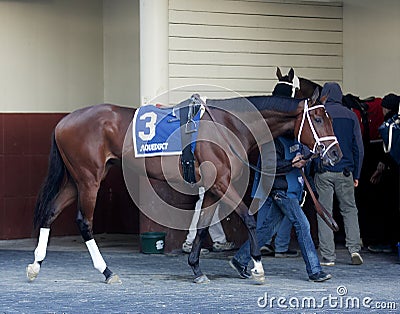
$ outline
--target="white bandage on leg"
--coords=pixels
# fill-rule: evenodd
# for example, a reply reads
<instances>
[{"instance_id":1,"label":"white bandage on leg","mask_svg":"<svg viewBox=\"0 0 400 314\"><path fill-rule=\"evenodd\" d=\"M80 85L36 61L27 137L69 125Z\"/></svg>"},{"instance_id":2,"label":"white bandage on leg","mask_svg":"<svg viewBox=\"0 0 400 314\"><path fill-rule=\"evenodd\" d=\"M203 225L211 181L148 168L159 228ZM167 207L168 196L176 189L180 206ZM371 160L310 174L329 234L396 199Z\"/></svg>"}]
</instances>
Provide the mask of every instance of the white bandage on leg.
<instances>
[{"instance_id":1,"label":"white bandage on leg","mask_svg":"<svg viewBox=\"0 0 400 314\"><path fill-rule=\"evenodd\" d=\"M90 240L85 242L92 259L94 267L102 273L103 273L107 266L102 256L94 239L92 239Z\"/></svg>"},{"instance_id":2,"label":"white bandage on leg","mask_svg":"<svg viewBox=\"0 0 400 314\"><path fill-rule=\"evenodd\" d=\"M46 253L48 241L49 236L50 228L40 228L40 232L38 244L34 252L35 259L35 263L42 261L43 261L46 255Z\"/></svg>"},{"instance_id":3,"label":"white bandage on leg","mask_svg":"<svg viewBox=\"0 0 400 314\"><path fill-rule=\"evenodd\" d=\"M264 271L263 266L261 261L255 261L253 258L254 268L251 270L252 272L253 273L261 275L264 275Z\"/></svg>"}]
</instances>

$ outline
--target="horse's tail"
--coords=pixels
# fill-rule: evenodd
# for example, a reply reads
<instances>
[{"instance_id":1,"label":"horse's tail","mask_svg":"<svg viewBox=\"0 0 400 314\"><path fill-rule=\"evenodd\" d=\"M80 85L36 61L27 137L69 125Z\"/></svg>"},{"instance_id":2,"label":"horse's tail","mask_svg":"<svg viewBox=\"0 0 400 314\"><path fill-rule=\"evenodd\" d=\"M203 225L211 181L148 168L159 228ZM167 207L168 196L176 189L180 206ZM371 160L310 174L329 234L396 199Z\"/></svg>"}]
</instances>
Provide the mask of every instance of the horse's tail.
<instances>
[{"instance_id":1,"label":"horse's tail","mask_svg":"<svg viewBox=\"0 0 400 314\"><path fill-rule=\"evenodd\" d=\"M52 143L50 152L49 157L48 172L44 182L42 185L38 195L34 213L34 227L43 226L48 220L48 219L52 213L53 209L51 205L54 199L58 193L60 189L64 176L66 172L66 168L55 140L55 135L53 131L52 138Z\"/></svg>"}]
</instances>

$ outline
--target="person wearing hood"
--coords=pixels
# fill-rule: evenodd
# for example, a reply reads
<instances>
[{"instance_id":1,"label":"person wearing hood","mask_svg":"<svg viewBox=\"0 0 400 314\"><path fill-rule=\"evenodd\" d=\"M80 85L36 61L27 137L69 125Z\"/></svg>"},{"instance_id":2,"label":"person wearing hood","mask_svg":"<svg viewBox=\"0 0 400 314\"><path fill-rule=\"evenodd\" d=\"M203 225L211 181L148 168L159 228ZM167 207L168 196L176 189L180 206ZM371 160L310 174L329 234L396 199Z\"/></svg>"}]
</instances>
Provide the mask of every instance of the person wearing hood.
<instances>
[{"instance_id":1,"label":"person wearing hood","mask_svg":"<svg viewBox=\"0 0 400 314\"><path fill-rule=\"evenodd\" d=\"M315 183L319 198L320 203L332 214L333 208L333 196L336 195L339 204L340 212L343 217L344 226L346 235L346 245L351 257L351 263L358 266L364 262L360 254L361 244L360 231L358 217L358 211L355 200L354 188L358 186L364 154L364 150L360 126L356 114L342 105L342 91L340 85L334 82L327 82L323 87L321 94L323 96L328 95L325 105L326 111L331 116L334 132L337 138L343 154L342 160L333 166L318 164L315 176ZM330 266L334 266L336 259L334 237L333 232L319 216L318 218L318 232L320 244L320 250L322 258L321 265Z\"/></svg>"}]
</instances>

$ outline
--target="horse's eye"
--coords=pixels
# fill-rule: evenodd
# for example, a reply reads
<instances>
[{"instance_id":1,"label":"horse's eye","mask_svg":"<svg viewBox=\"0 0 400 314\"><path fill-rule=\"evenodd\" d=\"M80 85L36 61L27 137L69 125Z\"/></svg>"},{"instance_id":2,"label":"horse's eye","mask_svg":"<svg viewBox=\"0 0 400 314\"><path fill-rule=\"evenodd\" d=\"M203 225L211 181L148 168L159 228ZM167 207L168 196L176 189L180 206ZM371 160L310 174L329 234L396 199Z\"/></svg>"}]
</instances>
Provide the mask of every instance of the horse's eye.
<instances>
[{"instance_id":1,"label":"horse's eye","mask_svg":"<svg viewBox=\"0 0 400 314\"><path fill-rule=\"evenodd\" d=\"M314 117L316 118L314 119L316 123L322 123L322 118L318 117Z\"/></svg>"}]
</instances>

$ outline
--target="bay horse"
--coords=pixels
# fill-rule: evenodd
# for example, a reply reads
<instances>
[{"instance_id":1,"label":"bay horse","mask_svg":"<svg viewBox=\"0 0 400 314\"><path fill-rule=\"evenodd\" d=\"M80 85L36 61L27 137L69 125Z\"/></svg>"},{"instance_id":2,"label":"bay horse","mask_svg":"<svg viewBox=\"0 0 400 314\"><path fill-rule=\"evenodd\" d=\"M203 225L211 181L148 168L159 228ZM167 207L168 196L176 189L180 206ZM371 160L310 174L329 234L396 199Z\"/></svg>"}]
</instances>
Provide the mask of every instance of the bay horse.
<instances>
[{"instance_id":1,"label":"bay horse","mask_svg":"<svg viewBox=\"0 0 400 314\"><path fill-rule=\"evenodd\" d=\"M268 133L268 127L273 138L287 133L294 134L301 142L324 156L324 162L335 163L339 161L342 155L333 132L332 125L323 105L318 102L318 91L309 99L293 99L269 96L260 96L236 98L220 100L207 100L205 112L198 126L198 137L202 139L196 143L194 154L197 185L207 187L202 207L204 211L199 220L197 233L188 261L194 273L196 283L205 283L210 280L202 273L199 264L200 248L214 213L217 201L221 200L234 209L247 227L251 246L251 255L254 260L258 273L263 275L260 250L257 244L255 219L232 184L247 167L233 154L233 149L244 158L258 146L256 137ZM31 281L37 277L46 254L51 224L67 206L77 200L78 208L76 222L90 254L95 268L104 275L106 283L120 283L118 275L112 272L104 260L93 237L92 227L96 197L101 183L112 165L129 155L132 171L139 174L145 174L149 178L178 183L185 185L179 165L180 156L133 158L132 142L125 147L124 142L132 127L132 119L137 109L108 104L101 104L77 110L64 117L56 126L53 134L49 162L48 174L39 193L34 214L34 226L40 230L38 244L34 252L34 262L26 267L27 277ZM178 171L171 170L163 164L162 159L169 165L173 165ZM237 118L238 111L247 118L243 120ZM249 102L252 109L244 109Z\"/></svg>"}]
</instances>

